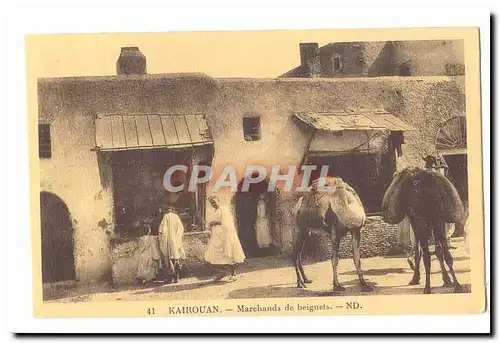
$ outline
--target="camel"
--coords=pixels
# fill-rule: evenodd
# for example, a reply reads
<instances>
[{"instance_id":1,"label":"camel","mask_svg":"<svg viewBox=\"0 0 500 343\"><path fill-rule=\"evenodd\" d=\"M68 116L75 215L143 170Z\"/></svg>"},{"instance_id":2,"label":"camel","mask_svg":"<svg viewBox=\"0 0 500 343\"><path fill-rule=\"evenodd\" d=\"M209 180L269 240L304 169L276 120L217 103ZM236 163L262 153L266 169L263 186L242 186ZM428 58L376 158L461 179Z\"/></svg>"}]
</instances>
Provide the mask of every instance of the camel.
<instances>
[{"instance_id":1,"label":"camel","mask_svg":"<svg viewBox=\"0 0 500 343\"><path fill-rule=\"evenodd\" d=\"M464 215L464 209L457 191L451 182L444 176L437 172L416 168L406 168L395 175L383 198L382 205L383 219L390 224L396 224L402 221L405 216L409 217L415 236L415 265L413 278L408 284L415 285L420 283L420 260L423 256L426 275L424 294L431 294L430 279L430 273L431 259L428 245L430 236L433 235L436 247L435 254L439 261L441 269L443 281L445 287L453 286L456 293L462 292L462 288L457 279L453 267L453 258L449 250L446 234L445 223L459 223L463 221ZM444 260L448 266L454 283L452 283L445 268ZM422 249L422 257L419 250Z\"/></svg>"},{"instance_id":2,"label":"camel","mask_svg":"<svg viewBox=\"0 0 500 343\"><path fill-rule=\"evenodd\" d=\"M297 279L297 288L305 288L307 284L313 282L306 276L302 263L302 255L307 239L311 234L312 230L326 230L331 237L333 248L332 260L333 276L333 292L343 291L344 287L338 282L337 269L340 240L350 231L352 238L353 258L359 281L363 291L371 291L372 289L363 278L360 257L360 246L361 228L365 225L366 215L360 199L354 189L340 178L334 177L328 177L323 181L319 179L314 181L308 192L299 199L293 211L298 229L295 241L294 256L294 263ZM320 182L324 182L325 187L320 187Z\"/></svg>"}]
</instances>

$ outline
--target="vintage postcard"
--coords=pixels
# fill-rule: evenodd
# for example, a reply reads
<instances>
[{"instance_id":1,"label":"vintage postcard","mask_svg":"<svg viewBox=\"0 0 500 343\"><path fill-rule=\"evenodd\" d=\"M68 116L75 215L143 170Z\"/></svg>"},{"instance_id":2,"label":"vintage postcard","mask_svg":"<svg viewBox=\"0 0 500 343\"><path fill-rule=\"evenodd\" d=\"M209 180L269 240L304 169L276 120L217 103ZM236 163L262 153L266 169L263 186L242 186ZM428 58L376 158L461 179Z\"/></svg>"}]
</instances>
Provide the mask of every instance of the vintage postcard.
<instances>
[{"instance_id":1,"label":"vintage postcard","mask_svg":"<svg viewBox=\"0 0 500 343\"><path fill-rule=\"evenodd\" d=\"M33 35L26 37L30 156L34 310L37 317L290 316L308 315L478 313L485 311L485 280L480 95L479 28L461 28L97 34Z\"/></svg>"}]
</instances>

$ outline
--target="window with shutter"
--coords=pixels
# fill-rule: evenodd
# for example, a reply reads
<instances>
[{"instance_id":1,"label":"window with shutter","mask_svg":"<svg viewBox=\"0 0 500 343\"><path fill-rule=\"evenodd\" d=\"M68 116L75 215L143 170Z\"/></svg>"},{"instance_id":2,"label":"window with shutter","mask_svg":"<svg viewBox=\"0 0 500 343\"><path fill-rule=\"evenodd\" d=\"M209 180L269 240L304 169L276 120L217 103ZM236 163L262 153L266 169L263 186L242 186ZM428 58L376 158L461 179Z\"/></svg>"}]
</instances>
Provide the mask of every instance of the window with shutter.
<instances>
[{"instance_id":1,"label":"window with shutter","mask_svg":"<svg viewBox=\"0 0 500 343\"><path fill-rule=\"evenodd\" d=\"M243 118L243 123L244 139L247 141L256 141L261 139L261 128L260 117L245 117L247 118Z\"/></svg>"}]
</instances>

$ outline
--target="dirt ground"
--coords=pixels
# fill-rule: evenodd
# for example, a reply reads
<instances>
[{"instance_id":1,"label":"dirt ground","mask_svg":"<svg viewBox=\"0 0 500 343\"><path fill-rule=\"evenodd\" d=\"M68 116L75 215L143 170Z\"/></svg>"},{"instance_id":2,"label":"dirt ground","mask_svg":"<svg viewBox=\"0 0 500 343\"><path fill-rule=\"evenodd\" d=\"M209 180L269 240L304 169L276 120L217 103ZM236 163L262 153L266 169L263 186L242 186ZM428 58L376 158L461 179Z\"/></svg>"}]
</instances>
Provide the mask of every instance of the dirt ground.
<instances>
[{"instance_id":1,"label":"dirt ground","mask_svg":"<svg viewBox=\"0 0 500 343\"><path fill-rule=\"evenodd\" d=\"M137 287L125 289L111 289L104 286L98 287L71 289L61 294L55 299L47 302L70 302L150 300L183 300L268 298L327 296L332 295L332 270L330 261L315 262L311 261L305 261L305 272L314 282L305 289L297 289L295 272L291 261L283 257L267 257L247 260L246 264L239 267L237 281L232 283L214 283L208 278L194 277L182 279L178 284L162 285L153 285L145 287ZM375 288L370 293L362 293L358 285L356 272L351 258L340 260L338 269L339 273L339 281L346 287L345 291L336 295L382 295L422 294L424 285L425 275L422 262L421 267L421 284L413 286L407 285L413 274L407 263L405 256L397 257L376 257L362 260L362 267L366 281ZM470 291L470 260L461 240L453 243L456 248L451 251L455 261L454 266L457 276L465 291ZM442 287L442 280L438 260L433 255L432 260L432 268L431 285L433 293L452 293L454 289Z\"/></svg>"}]
</instances>

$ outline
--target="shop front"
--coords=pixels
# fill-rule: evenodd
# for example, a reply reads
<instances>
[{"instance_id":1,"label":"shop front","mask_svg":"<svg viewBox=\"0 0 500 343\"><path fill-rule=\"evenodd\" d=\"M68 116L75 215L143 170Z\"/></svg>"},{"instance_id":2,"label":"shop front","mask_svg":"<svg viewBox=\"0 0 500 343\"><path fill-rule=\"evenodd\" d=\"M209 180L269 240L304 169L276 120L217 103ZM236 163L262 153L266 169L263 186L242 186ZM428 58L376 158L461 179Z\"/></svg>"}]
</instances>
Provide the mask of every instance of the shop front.
<instances>
[{"instance_id":1,"label":"shop front","mask_svg":"<svg viewBox=\"0 0 500 343\"><path fill-rule=\"evenodd\" d=\"M358 112L302 113L294 114L300 123L306 126L310 134L310 142L303 159L303 165L313 165L317 167L312 174L311 180L319 177L321 168L328 165L328 175L342 178L346 182L358 193L368 218L366 226L362 233L361 250L364 257L384 255L398 243L397 230L382 221L381 214L381 205L384 194L396 170L396 158L402 155L402 145L404 141L404 132L416 130L414 128L397 117L381 110ZM350 256L350 239L341 241L341 255L345 257ZM321 255L326 257L330 256L330 247L323 247ZM312 244L329 245L329 241L322 238Z\"/></svg>"},{"instance_id":2,"label":"shop front","mask_svg":"<svg viewBox=\"0 0 500 343\"><path fill-rule=\"evenodd\" d=\"M173 206L183 223L186 234L205 231L205 210L206 188L205 184L200 184L192 191L188 191L190 173L193 165L211 165L213 154L213 142L204 114L113 114L96 117L96 151L110 167L112 184L114 229L112 242L113 282L128 283L134 280L140 246L139 237L150 234L157 237L157 223L153 223L155 217L164 205ZM169 182L174 186L186 185L180 192L168 192L164 184L165 172L173 165L187 166L187 173L179 171L172 175Z\"/></svg>"}]
</instances>

